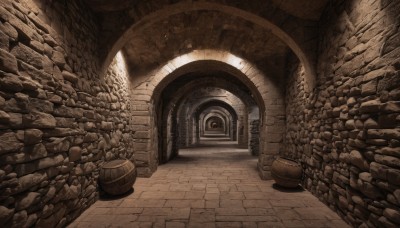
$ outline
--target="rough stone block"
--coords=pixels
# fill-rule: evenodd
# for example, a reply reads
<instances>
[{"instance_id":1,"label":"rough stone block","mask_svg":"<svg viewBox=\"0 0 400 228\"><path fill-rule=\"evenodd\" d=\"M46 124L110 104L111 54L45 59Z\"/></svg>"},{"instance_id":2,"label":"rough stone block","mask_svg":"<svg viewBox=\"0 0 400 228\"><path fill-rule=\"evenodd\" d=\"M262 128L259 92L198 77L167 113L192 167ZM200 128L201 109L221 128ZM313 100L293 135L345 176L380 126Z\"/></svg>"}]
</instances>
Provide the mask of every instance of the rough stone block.
<instances>
[{"instance_id":1,"label":"rough stone block","mask_svg":"<svg viewBox=\"0 0 400 228\"><path fill-rule=\"evenodd\" d=\"M53 111L54 104L49 101L41 99L33 98L29 98L29 102L27 106L29 111L32 112L36 111L46 113L52 113Z\"/></svg>"},{"instance_id":2,"label":"rough stone block","mask_svg":"<svg viewBox=\"0 0 400 228\"><path fill-rule=\"evenodd\" d=\"M25 145L30 145L35 144L41 142L43 134L43 132L41 130L37 129L26 129L24 135L25 133L24 141Z\"/></svg>"},{"instance_id":3,"label":"rough stone block","mask_svg":"<svg viewBox=\"0 0 400 228\"><path fill-rule=\"evenodd\" d=\"M389 208L387 208L383 211L383 215L388 219L393 222L397 224L400 224L400 212L397 210Z\"/></svg>"},{"instance_id":4,"label":"rough stone block","mask_svg":"<svg viewBox=\"0 0 400 228\"><path fill-rule=\"evenodd\" d=\"M78 80L78 76L68 71L64 71L66 70L62 71L62 75L64 79L65 80L69 81L73 83L76 83Z\"/></svg>"},{"instance_id":5,"label":"rough stone block","mask_svg":"<svg viewBox=\"0 0 400 228\"><path fill-rule=\"evenodd\" d=\"M26 175L19 178L18 180L19 184L12 192L14 194L20 192L22 192L34 186L39 184L43 181L47 179L47 174L44 172L34 172L36 173Z\"/></svg>"},{"instance_id":6,"label":"rough stone block","mask_svg":"<svg viewBox=\"0 0 400 228\"><path fill-rule=\"evenodd\" d=\"M399 47L398 46L398 45L400 41L400 35L398 34L395 35L387 39L384 44L381 51L382 55L383 55L392 51Z\"/></svg>"},{"instance_id":7,"label":"rough stone block","mask_svg":"<svg viewBox=\"0 0 400 228\"><path fill-rule=\"evenodd\" d=\"M363 182L360 180L358 180L358 183L359 189L363 194L372 199L383 199L384 197L384 196L379 188L375 186L368 182Z\"/></svg>"},{"instance_id":8,"label":"rough stone block","mask_svg":"<svg viewBox=\"0 0 400 228\"><path fill-rule=\"evenodd\" d=\"M2 89L3 87L5 91L20 92L23 88L22 82L17 75L11 74L6 74L5 76L0 78L0 85Z\"/></svg>"},{"instance_id":9,"label":"rough stone block","mask_svg":"<svg viewBox=\"0 0 400 228\"><path fill-rule=\"evenodd\" d=\"M385 69L378 69L373 71L372 71L364 75L363 80L364 81L369 81L377 78L381 78L385 75L386 71Z\"/></svg>"},{"instance_id":10,"label":"rough stone block","mask_svg":"<svg viewBox=\"0 0 400 228\"><path fill-rule=\"evenodd\" d=\"M385 74L384 78L379 81L377 91L381 91L395 89L399 88L400 84L400 80L399 73L389 72Z\"/></svg>"},{"instance_id":11,"label":"rough stone block","mask_svg":"<svg viewBox=\"0 0 400 228\"><path fill-rule=\"evenodd\" d=\"M42 144L36 144L36 145L25 147L24 152L25 158L26 156L25 161L30 161L46 157L47 155L47 151L44 145Z\"/></svg>"},{"instance_id":12,"label":"rough stone block","mask_svg":"<svg viewBox=\"0 0 400 228\"><path fill-rule=\"evenodd\" d=\"M83 141L86 142L93 142L98 140L98 136L97 133L87 133L85 136Z\"/></svg>"},{"instance_id":13,"label":"rough stone block","mask_svg":"<svg viewBox=\"0 0 400 228\"><path fill-rule=\"evenodd\" d=\"M33 128L43 129L50 128L55 128L56 126L56 122L55 118L51 115L46 113L40 112L30 112L32 113L23 115L23 123L26 127Z\"/></svg>"},{"instance_id":14,"label":"rough stone block","mask_svg":"<svg viewBox=\"0 0 400 228\"><path fill-rule=\"evenodd\" d=\"M49 101L55 104L62 104L62 98L60 96L53 94L49 94L48 97L48 101Z\"/></svg>"},{"instance_id":15,"label":"rough stone block","mask_svg":"<svg viewBox=\"0 0 400 228\"><path fill-rule=\"evenodd\" d=\"M58 51L53 51L51 59L53 60L55 64L61 68L63 68L66 63L65 58L63 53Z\"/></svg>"},{"instance_id":16,"label":"rough stone block","mask_svg":"<svg viewBox=\"0 0 400 228\"><path fill-rule=\"evenodd\" d=\"M80 159L81 159L81 155L82 149L80 147L76 146L69 148L69 161L72 162L76 161Z\"/></svg>"},{"instance_id":17,"label":"rough stone block","mask_svg":"<svg viewBox=\"0 0 400 228\"><path fill-rule=\"evenodd\" d=\"M377 82L376 80L372 80L368 82L367 83L362 85L361 95L365 96L375 94L377 89Z\"/></svg>"},{"instance_id":18,"label":"rough stone block","mask_svg":"<svg viewBox=\"0 0 400 228\"><path fill-rule=\"evenodd\" d=\"M15 41L18 37L18 33L16 29L10 24L7 22L3 23L0 23L0 30L6 34L11 41Z\"/></svg>"},{"instance_id":19,"label":"rough stone block","mask_svg":"<svg viewBox=\"0 0 400 228\"><path fill-rule=\"evenodd\" d=\"M362 103L360 107L360 112L363 113L367 113L378 112L381 104L379 100L370 100L372 101L367 101Z\"/></svg>"},{"instance_id":20,"label":"rough stone block","mask_svg":"<svg viewBox=\"0 0 400 228\"><path fill-rule=\"evenodd\" d=\"M355 125L355 121L352 119L348 120L345 122L345 125L346 129L353 130L356 128Z\"/></svg>"},{"instance_id":21,"label":"rough stone block","mask_svg":"<svg viewBox=\"0 0 400 228\"><path fill-rule=\"evenodd\" d=\"M368 118L364 123L364 128L367 129L374 129L379 128L379 123L378 125L377 121L373 120L372 118Z\"/></svg>"},{"instance_id":22,"label":"rough stone block","mask_svg":"<svg viewBox=\"0 0 400 228\"><path fill-rule=\"evenodd\" d=\"M0 206L0 226L3 226L4 225L13 217L15 209L14 208L10 209L6 207L2 206Z\"/></svg>"},{"instance_id":23,"label":"rough stone block","mask_svg":"<svg viewBox=\"0 0 400 228\"><path fill-rule=\"evenodd\" d=\"M35 204L39 202L40 198L40 194L36 192L30 192L26 194L18 200L17 201L15 205L15 209L18 211L25 209L27 209Z\"/></svg>"},{"instance_id":24,"label":"rough stone block","mask_svg":"<svg viewBox=\"0 0 400 228\"><path fill-rule=\"evenodd\" d=\"M60 221L63 217L66 211L66 207L64 206L62 206L62 207L56 210L55 208L55 213L50 216L46 218L41 218L37 221L36 226L41 227L56 227L56 226Z\"/></svg>"},{"instance_id":25,"label":"rough stone block","mask_svg":"<svg viewBox=\"0 0 400 228\"><path fill-rule=\"evenodd\" d=\"M41 40L39 34L33 29L27 25L17 17L12 14L6 9L2 7L0 7L0 14L3 19L13 26L18 33L18 38L22 40ZM16 39L14 32L12 34L15 39Z\"/></svg>"},{"instance_id":26,"label":"rough stone block","mask_svg":"<svg viewBox=\"0 0 400 228\"><path fill-rule=\"evenodd\" d=\"M113 129L113 122L108 122L102 121L100 127L102 130L107 130L109 131Z\"/></svg>"},{"instance_id":27,"label":"rough stone block","mask_svg":"<svg viewBox=\"0 0 400 228\"><path fill-rule=\"evenodd\" d=\"M79 108L71 108L63 105L63 106L58 107L54 108L54 116L61 117L79 118L81 118L83 115L83 109Z\"/></svg>"},{"instance_id":28,"label":"rough stone block","mask_svg":"<svg viewBox=\"0 0 400 228\"><path fill-rule=\"evenodd\" d=\"M13 54L16 58L37 68L38 69L42 69L43 67L43 63L42 65L43 60L42 55L38 53L37 52L21 43L18 44L18 45L11 50L11 54Z\"/></svg>"},{"instance_id":29,"label":"rough stone block","mask_svg":"<svg viewBox=\"0 0 400 228\"><path fill-rule=\"evenodd\" d=\"M49 34L44 34L43 37L44 41L49 45L52 47L54 47L58 45L57 41Z\"/></svg>"},{"instance_id":30,"label":"rough stone block","mask_svg":"<svg viewBox=\"0 0 400 228\"><path fill-rule=\"evenodd\" d=\"M35 15L35 13L31 12L30 11L28 16L31 21L36 25L36 27L40 29L46 33L49 33L48 25L41 20L40 18Z\"/></svg>"},{"instance_id":31,"label":"rough stone block","mask_svg":"<svg viewBox=\"0 0 400 228\"><path fill-rule=\"evenodd\" d=\"M50 137L59 137L74 136L83 135L86 133L81 129L61 128L53 128L55 129L51 129L44 131L44 135L43 136L47 138Z\"/></svg>"},{"instance_id":32,"label":"rough stone block","mask_svg":"<svg viewBox=\"0 0 400 228\"><path fill-rule=\"evenodd\" d=\"M386 155L392 156L400 158L400 147L393 147L395 148L389 147L384 147L382 148L377 150L376 152L379 153Z\"/></svg>"},{"instance_id":33,"label":"rough stone block","mask_svg":"<svg viewBox=\"0 0 400 228\"><path fill-rule=\"evenodd\" d=\"M6 51L2 49L0 49L0 70L7 72L18 74L18 70L17 61L14 55L13 55Z\"/></svg>"},{"instance_id":34,"label":"rough stone block","mask_svg":"<svg viewBox=\"0 0 400 228\"><path fill-rule=\"evenodd\" d=\"M74 118L67 118L59 117L55 117L56 121L56 127L63 128L77 128L77 124Z\"/></svg>"},{"instance_id":35,"label":"rough stone block","mask_svg":"<svg viewBox=\"0 0 400 228\"><path fill-rule=\"evenodd\" d=\"M133 138L140 139L149 139L150 137L150 132L148 131L137 131L133 134Z\"/></svg>"},{"instance_id":36,"label":"rough stone block","mask_svg":"<svg viewBox=\"0 0 400 228\"><path fill-rule=\"evenodd\" d=\"M368 171L369 170L369 166L367 161L364 158L360 152L356 150L352 150L350 153L350 160L351 164L355 165L355 166L364 171Z\"/></svg>"},{"instance_id":37,"label":"rough stone block","mask_svg":"<svg viewBox=\"0 0 400 228\"><path fill-rule=\"evenodd\" d=\"M13 129L21 129L23 127L23 123L22 118L23 115L19 113L8 113L10 117L9 122L9 127L11 127Z\"/></svg>"},{"instance_id":38,"label":"rough stone block","mask_svg":"<svg viewBox=\"0 0 400 228\"><path fill-rule=\"evenodd\" d=\"M134 116L132 120L132 124L137 125L149 125L150 123L150 118L148 117L138 116Z\"/></svg>"},{"instance_id":39,"label":"rough stone block","mask_svg":"<svg viewBox=\"0 0 400 228\"><path fill-rule=\"evenodd\" d=\"M3 154L11 152L20 150L23 146L23 145L17 138L15 133L11 132L6 132L4 133L0 133L0 154Z\"/></svg>"},{"instance_id":40,"label":"rough stone block","mask_svg":"<svg viewBox=\"0 0 400 228\"><path fill-rule=\"evenodd\" d=\"M47 151L50 153L56 153L67 152L70 147L70 142L66 139L68 138L50 138L49 141L44 143L45 146Z\"/></svg>"},{"instance_id":41,"label":"rough stone block","mask_svg":"<svg viewBox=\"0 0 400 228\"><path fill-rule=\"evenodd\" d=\"M13 217L13 219L11 225L13 227L22 227L27 223L28 215L26 210L21 210L23 211L16 212Z\"/></svg>"},{"instance_id":42,"label":"rough stone block","mask_svg":"<svg viewBox=\"0 0 400 228\"><path fill-rule=\"evenodd\" d=\"M53 76L41 70L39 70L32 66L26 63L19 61L19 65L20 75L22 75L27 78L31 78L37 82L43 85L48 85L46 86L54 87L56 86L53 81Z\"/></svg>"},{"instance_id":43,"label":"rough stone block","mask_svg":"<svg viewBox=\"0 0 400 228\"><path fill-rule=\"evenodd\" d=\"M135 151L144 151L148 150L149 147L148 143L136 143L138 142L134 143L133 147Z\"/></svg>"},{"instance_id":44,"label":"rough stone block","mask_svg":"<svg viewBox=\"0 0 400 228\"><path fill-rule=\"evenodd\" d=\"M385 155L375 154L374 158L375 160L376 161L380 163L391 167L400 168L400 158L398 158L390 156Z\"/></svg>"},{"instance_id":45,"label":"rough stone block","mask_svg":"<svg viewBox=\"0 0 400 228\"><path fill-rule=\"evenodd\" d=\"M395 113L400 113L400 102L398 101L390 101L392 102L383 103L381 107L381 110L384 112L388 113L392 113L397 112Z\"/></svg>"},{"instance_id":46,"label":"rough stone block","mask_svg":"<svg viewBox=\"0 0 400 228\"><path fill-rule=\"evenodd\" d=\"M79 166L76 166L74 171L75 175L85 175L90 173L94 170L98 168L97 167L93 162L88 162L88 163L77 165Z\"/></svg>"},{"instance_id":47,"label":"rough stone block","mask_svg":"<svg viewBox=\"0 0 400 228\"><path fill-rule=\"evenodd\" d=\"M39 42L35 40L31 40L29 44L30 47L34 50L40 54L43 54L44 48L44 47L43 43Z\"/></svg>"},{"instance_id":48,"label":"rough stone block","mask_svg":"<svg viewBox=\"0 0 400 228\"><path fill-rule=\"evenodd\" d=\"M5 112L1 110L0 111L0 123L8 123L10 119L10 115Z\"/></svg>"},{"instance_id":49,"label":"rough stone block","mask_svg":"<svg viewBox=\"0 0 400 228\"><path fill-rule=\"evenodd\" d=\"M64 159L63 155L60 154L53 157L48 157L41 159L37 161L37 168L38 170L54 166L57 166L61 164L64 160Z\"/></svg>"},{"instance_id":50,"label":"rough stone block","mask_svg":"<svg viewBox=\"0 0 400 228\"><path fill-rule=\"evenodd\" d=\"M389 167L376 162L371 162L370 165L370 170L372 177L376 178L377 179L387 180L388 173Z\"/></svg>"}]
</instances>

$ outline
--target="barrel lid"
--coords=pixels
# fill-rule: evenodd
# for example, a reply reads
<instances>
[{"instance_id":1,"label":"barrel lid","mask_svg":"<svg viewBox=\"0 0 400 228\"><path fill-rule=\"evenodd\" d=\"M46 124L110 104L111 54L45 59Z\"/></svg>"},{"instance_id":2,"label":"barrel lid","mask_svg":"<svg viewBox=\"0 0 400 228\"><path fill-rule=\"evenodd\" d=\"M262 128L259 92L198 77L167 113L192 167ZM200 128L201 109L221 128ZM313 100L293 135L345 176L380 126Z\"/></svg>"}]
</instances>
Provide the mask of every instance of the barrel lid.
<instances>
[{"instance_id":1,"label":"barrel lid","mask_svg":"<svg viewBox=\"0 0 400 228\"><path fill-rule=\"evenodd\" d=\"M101 167L106 168L116 168L125 164L128 160L118 159L119 160L114 160L104 163L105 164Z\"/></svg>"}]
</instances>

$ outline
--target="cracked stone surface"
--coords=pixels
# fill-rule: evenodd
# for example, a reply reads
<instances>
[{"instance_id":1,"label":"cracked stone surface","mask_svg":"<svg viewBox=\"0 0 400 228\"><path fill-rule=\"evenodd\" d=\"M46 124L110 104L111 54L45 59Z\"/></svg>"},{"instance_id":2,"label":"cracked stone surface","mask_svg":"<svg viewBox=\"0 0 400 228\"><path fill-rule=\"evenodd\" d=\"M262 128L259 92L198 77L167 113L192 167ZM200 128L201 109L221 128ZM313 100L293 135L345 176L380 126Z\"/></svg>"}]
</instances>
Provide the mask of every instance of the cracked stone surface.
<instances>
[{"instance_id":1,"label":"cracked stone surface","mask_svg":"<svg viewBox=\"0 0 400 228\"><path fill-rule=\"evenodd\" d=\"M257 163L257 158L250 155L247 149L238 149L232 142L219 138L212 140L204 137L199 147L187 149L181 149L179 157L164 165L160 166L151 178L138 178L134 186L134 191L126 196L114 199L103 198L98 201L87 210L68 227L204 227L325 227L349 227L346 223L333 211L308 192L302 189L290 190L281 189L275 186L273 181L264 181L259 178L256 167Z\"/></svg>"}]
</instances>

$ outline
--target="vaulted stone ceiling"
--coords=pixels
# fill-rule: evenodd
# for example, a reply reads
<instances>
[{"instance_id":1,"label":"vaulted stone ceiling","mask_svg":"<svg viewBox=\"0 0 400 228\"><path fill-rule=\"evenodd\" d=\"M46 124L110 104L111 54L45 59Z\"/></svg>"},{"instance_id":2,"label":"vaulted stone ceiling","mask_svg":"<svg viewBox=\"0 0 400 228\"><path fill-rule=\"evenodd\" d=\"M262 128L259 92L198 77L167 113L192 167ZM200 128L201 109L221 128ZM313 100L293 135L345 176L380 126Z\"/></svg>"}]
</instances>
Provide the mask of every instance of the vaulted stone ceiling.
<instances>
[{"instance_id":1,"label":"vaulted stone ceiling","mask_svg":"<svg viewBox=\"0 0 400 228\"><path fill-rule=\"evenodd\" d=\"M272 2L278 6L281 9L296 17L304 19L318 20L320 17L322 12L329 0L272 0Z\"/></svg>"},{"instance_id":2,"label":"vaulted stone ceiling","mask_svg":"<svg viewBox=\"0 0 400 228\"><path fill-rule=\"evenodd\" d=\"M267 64L270 68L279 63L277 61L282 59L289 49L280 39L261 27L236 17L217 12L203 11L192 11L194 12L175 15L152 25L143 30L139 33L134 35L129 42L125 45L123 49L126 54L131 70L142 70L160 64L180 55L184 54L196 49L206 49L225 50L249 60L263 68Z\"/></svg>"},{"instance_id":3,"label":"vaulted stone ceiling","mask_svg":"<svg viewBox=\"0 0 400 228\"><path fill-rule=\"evenodd\" d=\"M284 71L286 53L290 53L290 48L269 30L242 18L215 10L196 10L189 9L165 18L153 19L151 23L147 23L129 37L128 41L121 47L126 56L132 75L145 73L173 58L196 49L210 49L228 51L257 65L260 69L269 71L278 76ZM302 21L314 21L318 20L328 0L274 0L226 1L216 0L209 3L218 2L221 6L225 5L250 12L256 15L274 15L278 21L273 22L279 27L285 24L289 17L298 19ZM85 0L89 6L99 14L99 18L103 21L104 41L109 43L108 38L123 31L125 26L129 26L130 20L136 21L137 15L147 11L151 12L150 8L158 9L157 5L172 5L183 1L164 1L153 0L147 3L140 0ZM292 30L298 30L294 26Z\"/></svg>"},{"instance_id":4,"label":"vaulted stone ceiling","mask_svg":"<svg viewBox=\"0 0 400 228\"><path fill-rule=\"evenodd\" d=\"M319 19L322 11L329 0L271 0L274 5L279 8L285 11L294 16L305 19L311 19L315 20ZM137 4L140 0L85 0L90 7L95 11L99 12L112 11L116 11L126 9L131 7ZM261 4L266 1L255 0L251 1L245 1L245 3L250 4Z\"/></svg>"}]
</instances>

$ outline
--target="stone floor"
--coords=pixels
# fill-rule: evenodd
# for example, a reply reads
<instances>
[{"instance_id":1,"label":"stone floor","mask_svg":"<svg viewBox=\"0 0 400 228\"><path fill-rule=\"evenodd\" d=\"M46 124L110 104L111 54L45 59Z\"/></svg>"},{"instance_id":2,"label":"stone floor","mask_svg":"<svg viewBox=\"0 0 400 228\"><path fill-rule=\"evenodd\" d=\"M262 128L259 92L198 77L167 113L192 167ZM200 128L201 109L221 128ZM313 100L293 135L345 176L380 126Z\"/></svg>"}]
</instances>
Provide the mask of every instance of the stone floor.
<instances>
[{"instance_id":1,"label":"stone floor","mask_svg":"<svg viewBox=\"0 0 400 228\"><path fill-rule=\"evenodd\" d=\"M68 227L195 227L206 228L219 227L223 228L234 227L349 227L342 219L307 191L287 191L274 187L273 181L264 181L259 178L256 168L257 158L250 156L247 150L238 149L231 143L219 138L215 140L203 140L200 147L180 150L180 156L167 164L158 167L157 172L150 178L138 178L134 186L134 192L123 197L115 199L100 199Z\"/></svg>"}]
</instances>

